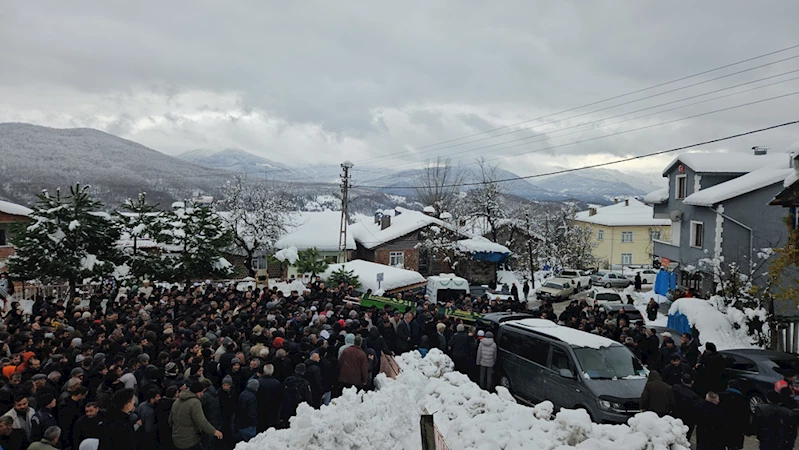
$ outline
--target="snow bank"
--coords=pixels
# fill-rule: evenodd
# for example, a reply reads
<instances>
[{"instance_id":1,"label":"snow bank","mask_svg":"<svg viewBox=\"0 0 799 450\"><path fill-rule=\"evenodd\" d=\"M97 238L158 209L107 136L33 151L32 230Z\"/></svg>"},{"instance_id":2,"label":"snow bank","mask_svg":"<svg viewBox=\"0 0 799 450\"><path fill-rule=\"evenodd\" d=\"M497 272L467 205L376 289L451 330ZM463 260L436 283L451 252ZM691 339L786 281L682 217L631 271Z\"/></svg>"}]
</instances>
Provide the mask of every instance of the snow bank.
<instances>
[{"instance_id":1,"label":"snow bank","mask_svg":"<svg viewBox=\"0 0 799 450\"><path fill-rule=\"evenodd\" d=\"M691 325L696 327L700 334L699 338L703 344L712 342L716 345L718 350L749 348L758 348L751 343L751 339L747 334L745 327L740 326L731 316L723 313L714 307L706 300L691 298L683 298L674 302L669 310L669 314L681 313L685 315Z\"/></svg>"},{"instance_id":2,"label":"snow bank","mask_svg":"<svg viewBox=\"0 0 799 450\"><path fill-rule=\"evenodd\" d=\"M287 262L292 265L295 264L299 257L297 248L293 246L277 251L274 256L278 260L282 262Z\"/></svg>"},{"instance_id":3,"label":"snow bank","mask_svg":"<svg viewBox=\"0 0 799 450\"><path fill-rule=\"evenodd\" d=\"M559 449L566 446L588 449L663 450L687 450L689 444L685 437L687 429L681 421L668 417L660 419L652 412L638 414L629 420L629 425L602 425L592 423L587 413L581 410L562 410L553 417L553 405L548 401L532 407L517 404L505 388L498 387L496 395L483 390L464 375L452 371L452 361L437 349L432 349L424 359L417 351L405 354L396 359L402 370L396 381L378 375L378 392L357 393L351 388L328 406L315 411L303 403L287 430L269 430L257 436L248 443L240 444L236 450L295 449L313 450L332 449L417 450L421 448L419 417L424 409L432 413L436 424L450 447L457 450L530 449Z\"/></svg>"},{"instance_id":4,"label":"snow bank","mask_svg":"<svg viewBox=\"0 0 799 450\"><path fill-rule=\"evenodd\" d=\"M424 277L417 272L396 267L360 260L355 260L342 264L330 264L325 272L320 275L325 281L332 273L342 268L347 271L353 271L361 284L361 290L365 292L368 289L372 289L373 293L379 295L377 291L389 291L410 286L417 285L426 281ZM383 282L377 283L377 274L383 273Z\"/></svg>"},{"instance_id":5,"label":"snow bank","mask_svg":"<svg viewBox=\"0 0 799 450\"><path fill-rule=\"evenodd\" d=\"M291 281L290 283L278 281L274 279L269 279L268 286L270 290L276 287L280 291L285 295L288 295L292 291L296 290L300 293L307 289L305 285L301 281L296 279Z\"/></svg>"}]
</instances>

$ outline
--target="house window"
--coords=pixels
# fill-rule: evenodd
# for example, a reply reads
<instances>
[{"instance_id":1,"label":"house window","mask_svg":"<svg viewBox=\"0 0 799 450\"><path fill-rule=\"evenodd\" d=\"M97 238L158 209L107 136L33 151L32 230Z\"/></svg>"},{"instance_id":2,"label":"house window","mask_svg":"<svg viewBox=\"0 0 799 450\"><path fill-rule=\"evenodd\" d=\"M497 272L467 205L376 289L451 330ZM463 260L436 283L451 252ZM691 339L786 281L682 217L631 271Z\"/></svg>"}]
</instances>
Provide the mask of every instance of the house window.
<instances>
[{"instance_id":1,"label":"house window","mask_svg":"<svg viewBox=\"0 0 799 450\"><path fill-rule=\"evenodd\" d=\"M691 246L698 248L703 248L703 231L704 233L703 222L691 221L691 234L690 238Z\"/></svg>"},{"instance_id":2,"label":"house window","mask_svg":"<svg viewBox=\"0 0 799 450\"><path fill-rule=\"evenodd\" d=\"M687 191L686 193L687 180L685 175L680 175L676 177L676 188L675 197L678 199L683 199L686 197Z\"/></svg>"},{"instance_id":3,"label":"house window","mask_svg":"<svg viewBox=\"0 0 799 450\"><path fill-rule=\"evenodd\" d=\"M326 263L330 264L334 264L338 263L338 255L334 256L327 256L324 258Z\"/></svg>"},{"instance_id":4,"label":"house window","mask_svg":"<svg viewBox=\"0 0 799 450\"><path fill-rule=\"evenodd\" d=\"M267 262L266 257L262 255L263 256L257 256L252 258L251 263L253 270L262 270L267 269Z\"/></svg>"},{"instance_id":5,"label":"house window","mask_svg":"<svg viewBox=\"0 0 799 450\"><path fill-rule=\"evenodd\" d=\"M621 264L624 265L628 265L633 264L633 254L631 253L622 253L621 256Z\"/></svg>"},{"instance_id":6,"label":"house window","mask_svg":"<svg viewBox=\"0 0 799 450\"><path fill-rule=\"evenodd\" d=\"M600 241L604 240L604 230L600 229L601 230L597 230L597 240Z\"/></svg>"},{"instance_id":7,"label":"house window","mask_svg":"<svg viewBox=\"0 0 799 450\"><path fill-rule=\"evenodd\" d=\"M622 232L621 235L621 242L625 242L628 243L633 242L633 233L632 231L628 231L626 232Z\"/></svg>"},{"instance_id":8,"label":"house window","mask_svg":"<svg viewBox=\"0 0 799 450\"><path fill-rule=\"evenodd\" d=\"M661 238L661 231L657 230L651 230L650 233L650 242L656 240L660 240Z\"/></svg>"},{"instance_id":9,"label":"house window","mask_svg":"<svg viewBox=\"0 0 799 450\"><path fill-rule=\"evenodd\" d=\"M6 238L6 230L4 229L0 229L0 246L4 246L8 244Z\"/></svg>"},{"instance_id":10,"label":"house window","mask_svg":"<svg viewBox=\"0 0 799 450\"><path fill-rule=\"evenodd\" d=\"M404 267L404 253L402 252L390 252L389 255L389 265L391 266L400 267Z\"/></svg>"}]
</instances>

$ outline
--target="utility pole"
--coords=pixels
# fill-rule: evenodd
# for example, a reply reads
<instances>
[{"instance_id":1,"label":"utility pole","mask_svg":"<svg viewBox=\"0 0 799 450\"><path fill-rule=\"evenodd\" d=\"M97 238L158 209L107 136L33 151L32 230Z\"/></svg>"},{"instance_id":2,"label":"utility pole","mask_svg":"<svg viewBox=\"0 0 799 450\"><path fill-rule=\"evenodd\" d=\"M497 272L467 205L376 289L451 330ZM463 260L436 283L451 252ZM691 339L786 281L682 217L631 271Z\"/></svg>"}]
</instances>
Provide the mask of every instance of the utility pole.
<instances>
[{"instance_id":1,"label":"utility pole","mask_svg":"<svg viewBox=\"0 0 799 450\"><path fill-rule=\"evenodd\" d=\"M344 264L347 260L347 239L348 217L348 195L350 178L349 177L349 170L353 167L353 163L349 161L344 161L341 165L343 172L341 176L342 184L342 206L340 227L339 244L338 251L339 249L338 262Z\"/></svg>"},{"instance_id":2,"label":"utility pole","mask_svg":"<svg viewBox=\"0 0 799 450\"><path fill-rule=\"evenodd\" d=\"M530 223L529 213L527 212L525 213L526 225L526 234L529 263L531 275L530 279L534 286L534 274L535 270L534 263L532 247L532 233Z\"/></svg>"}]
</instances>

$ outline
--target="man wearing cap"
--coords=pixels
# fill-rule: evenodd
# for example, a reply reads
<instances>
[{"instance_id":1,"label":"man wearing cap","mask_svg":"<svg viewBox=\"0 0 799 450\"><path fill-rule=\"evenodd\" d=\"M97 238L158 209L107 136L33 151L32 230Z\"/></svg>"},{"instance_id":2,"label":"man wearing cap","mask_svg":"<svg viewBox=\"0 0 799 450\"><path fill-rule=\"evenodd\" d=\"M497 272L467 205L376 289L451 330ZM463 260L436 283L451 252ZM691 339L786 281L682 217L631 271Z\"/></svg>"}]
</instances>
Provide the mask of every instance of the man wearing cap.
<instances>
[{"instance_id":1,"label":"man wearing cap","mask_svg":"<svg viewBox=\"0 0 799 450\"><path fill-rule=\"evenodd\" d=\"M207 388L201 381L194 381L190 388L180 393L173 405L169 420L172 431L172 437L175 447L182 450L204 450L200 443L202 434L214 435L217 439L222 439L223 435L211 425L205 417L200 400Z\"/></svg>"},{"instance_id":2,"label":"man wearing cap","mask_svg":"<svg viewBox=\"0 0 799 450\"><path fill-rule=\"evenodd\" d=\"M243 441L246 442L256 435L256 429L258 418L258 407L256 395L259 388L259 381L255 379L250 379L246 385L246 389L239 395L237 404L236 415L236 427Z\"/></svg>"}]
</instances>

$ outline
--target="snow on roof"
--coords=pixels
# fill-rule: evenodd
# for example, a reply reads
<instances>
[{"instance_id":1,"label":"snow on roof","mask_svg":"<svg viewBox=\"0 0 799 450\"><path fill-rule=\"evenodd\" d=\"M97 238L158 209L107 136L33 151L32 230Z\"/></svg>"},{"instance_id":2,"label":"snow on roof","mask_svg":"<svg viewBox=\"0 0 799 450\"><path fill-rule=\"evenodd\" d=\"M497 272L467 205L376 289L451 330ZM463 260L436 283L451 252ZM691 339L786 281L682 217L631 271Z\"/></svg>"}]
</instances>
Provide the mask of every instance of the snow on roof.
<instances>
[{"instance_id":1,"label":"snow on roof","mask_svg":"<svg viewBox=\"0 0 799 450\"><path fill-rule=\"evenodd\" d=\"M597 349L621 344L610 339L568 327L558 325L548 320L542 319L523 319L521 320L509 321L505 324L514 324L557 339L577 347L584 347Z\"/></svg>"},{"instance_id":2,"label":"snow on roof","mask_svg":"<svg viewBox=\"0 0 799 450\"><path fill-rule=\"evenodd\" d=\"M318 251L337 251L339 242L341 211L322 211L320 212L300 212L295 216L287 234L277 240L275 247L279 249L286 249L293 246L300 251L315 247ZM347 249L355 251L356 247L353 233L347 233Z\"/></svg>"},{"instance_id":3,"label":"snow on roof","mask_svg":"<svg viewBox=\"0 0 799 450\"><path fill-rule=\"evenodd\" d=\"M784 168L788 167L789 158L788 154L777 152L764 155L756 155L752 153L734 152L724 153L687 153L678 156L664 168L662 175L666 176L676 164L681 163L699 173L745 173L765 167L777 167Z\"/></svg>"},{"instance_id":4,"label":"snow on roof","mask_svg":"<svg viewBox=\"0 0 799 450\"><path fill-rule=\"evenodd\" d=\"M491 241L481 236L477 236L472 238L457 241L457 246L460 251L471 253L477 253L481 252L488 253L499 253L508 254L512 252L506 247Z\"/></svg>"},{"instance_id":5,"label":"snow on roof","mask_svg":"<svg viewBox=\"0 0 799 450\"><path fill-rule=\"evenodd\" d=\"M372 289L374 293L380 290L385 291L389 291L423 283L427 280L418 272L361 260L355 260L342 264L331 264L325 272L319 276L326 280L332 273L343 267L346 271L353 271L359 278L363 290ZM378 273L383 273L383 280L378 288L378 283L376 279Z\"/></svg>"},{"instance_id":6,"label":"snow on roof","mask_svg":"<svg viewBox=\"0 0 799 450\"><path fill-rule=\"evenodd\" d=\"M786 177L783 183L783 186L787 188L794 184L797 181L799 181L799 171L794 170L788 177Z\"/></svg>"},{"instance_id":7,"label":"snow on roof","mask_svg":"<svg viewBox=\"0 0 799 450\"><path fill-rule=\"evenodd\" d=\"M728 315L721 312L710 304L707 300L692 298L683 298L674 302L669 309L669 315L680 313L686 316L690 324L697 328L701 342L705 344L711 342L715 344L718 350L746 348L752 348L751 340L746 333L746 326L736 328L735 321Z\"/></svg>"},{"instance_id":8,"label":"snow on roof","mask_svg":"<svg viewBox=\"0 0 799 450\"><path fill-rule=\"evenodd\" d=\"M590 210L581 211L576 214L575 219L582 222L608 226L667 226L671 224L670 219L653 219L653 207L645 204L634 198L630 198L625 201L596 209L596 214L590 216Z\"/></svg>"},{"instance_id":9,"label":"snow on roof","mask_svg":"<svg viewBox=\"0 0 799 450\"><path fill-rule=\"evenodd\" d=\"M27 216L33 212L33 210L22 205L0 200L0 212L5 213L10 215L23 216Z\"/></svg>"},{"instance_id":10,"label":"snow on roof","mask_svg":"<svg viewBox=\"0 0 799 450\"><path fill-rule=\"evenodd\" d=\"M386 210L381 213L392 216L390 225L385 229L381 229L381 225L374 222L374 218L370 217L351 225L350 228L351 233L355 240L368 249L372 249L380 245L401 237L430 225L437 225L443 227L449 227L446 223L436 218L427 215L419 211L415 211L400 207L397 207L393 210Z\"/></svg>"},{"instance_id":11,"label":"snow on roof","mask_svg":"<svg viewBox=\"0 0 799 450\"><path fill-rule=\"evenodd\" d=\"M701 190L690 195L684 199L684 203L689 205L710 207L720 202L784 181L788 177L794 173L793 169L780 169L768 167L752 171L744 175L708 188Z\"/></svg>"},{"instance_id":12,"label":"snow on roof","mask_svg":"<svg viewBox=\"0 0 799 450\"><path fill-rule=\"evenodd\" d=\"M426 213L430 214L431 213L435 213L436 211L434 207L432 206L426 206L423 208L423 212Z\"/></svg>"},{"instance_id":13,"label":"snow on roof","mask_svg":"<svg viewBox=\"0 0 799 450\"><path fill-rule=\"evenodd\" d=\"M644 197L643 202L647 204L660 204L668 201L669 197L669 188L665 186L665 188L654 191L649 193Z\"/></svg>"}]
</instances>

